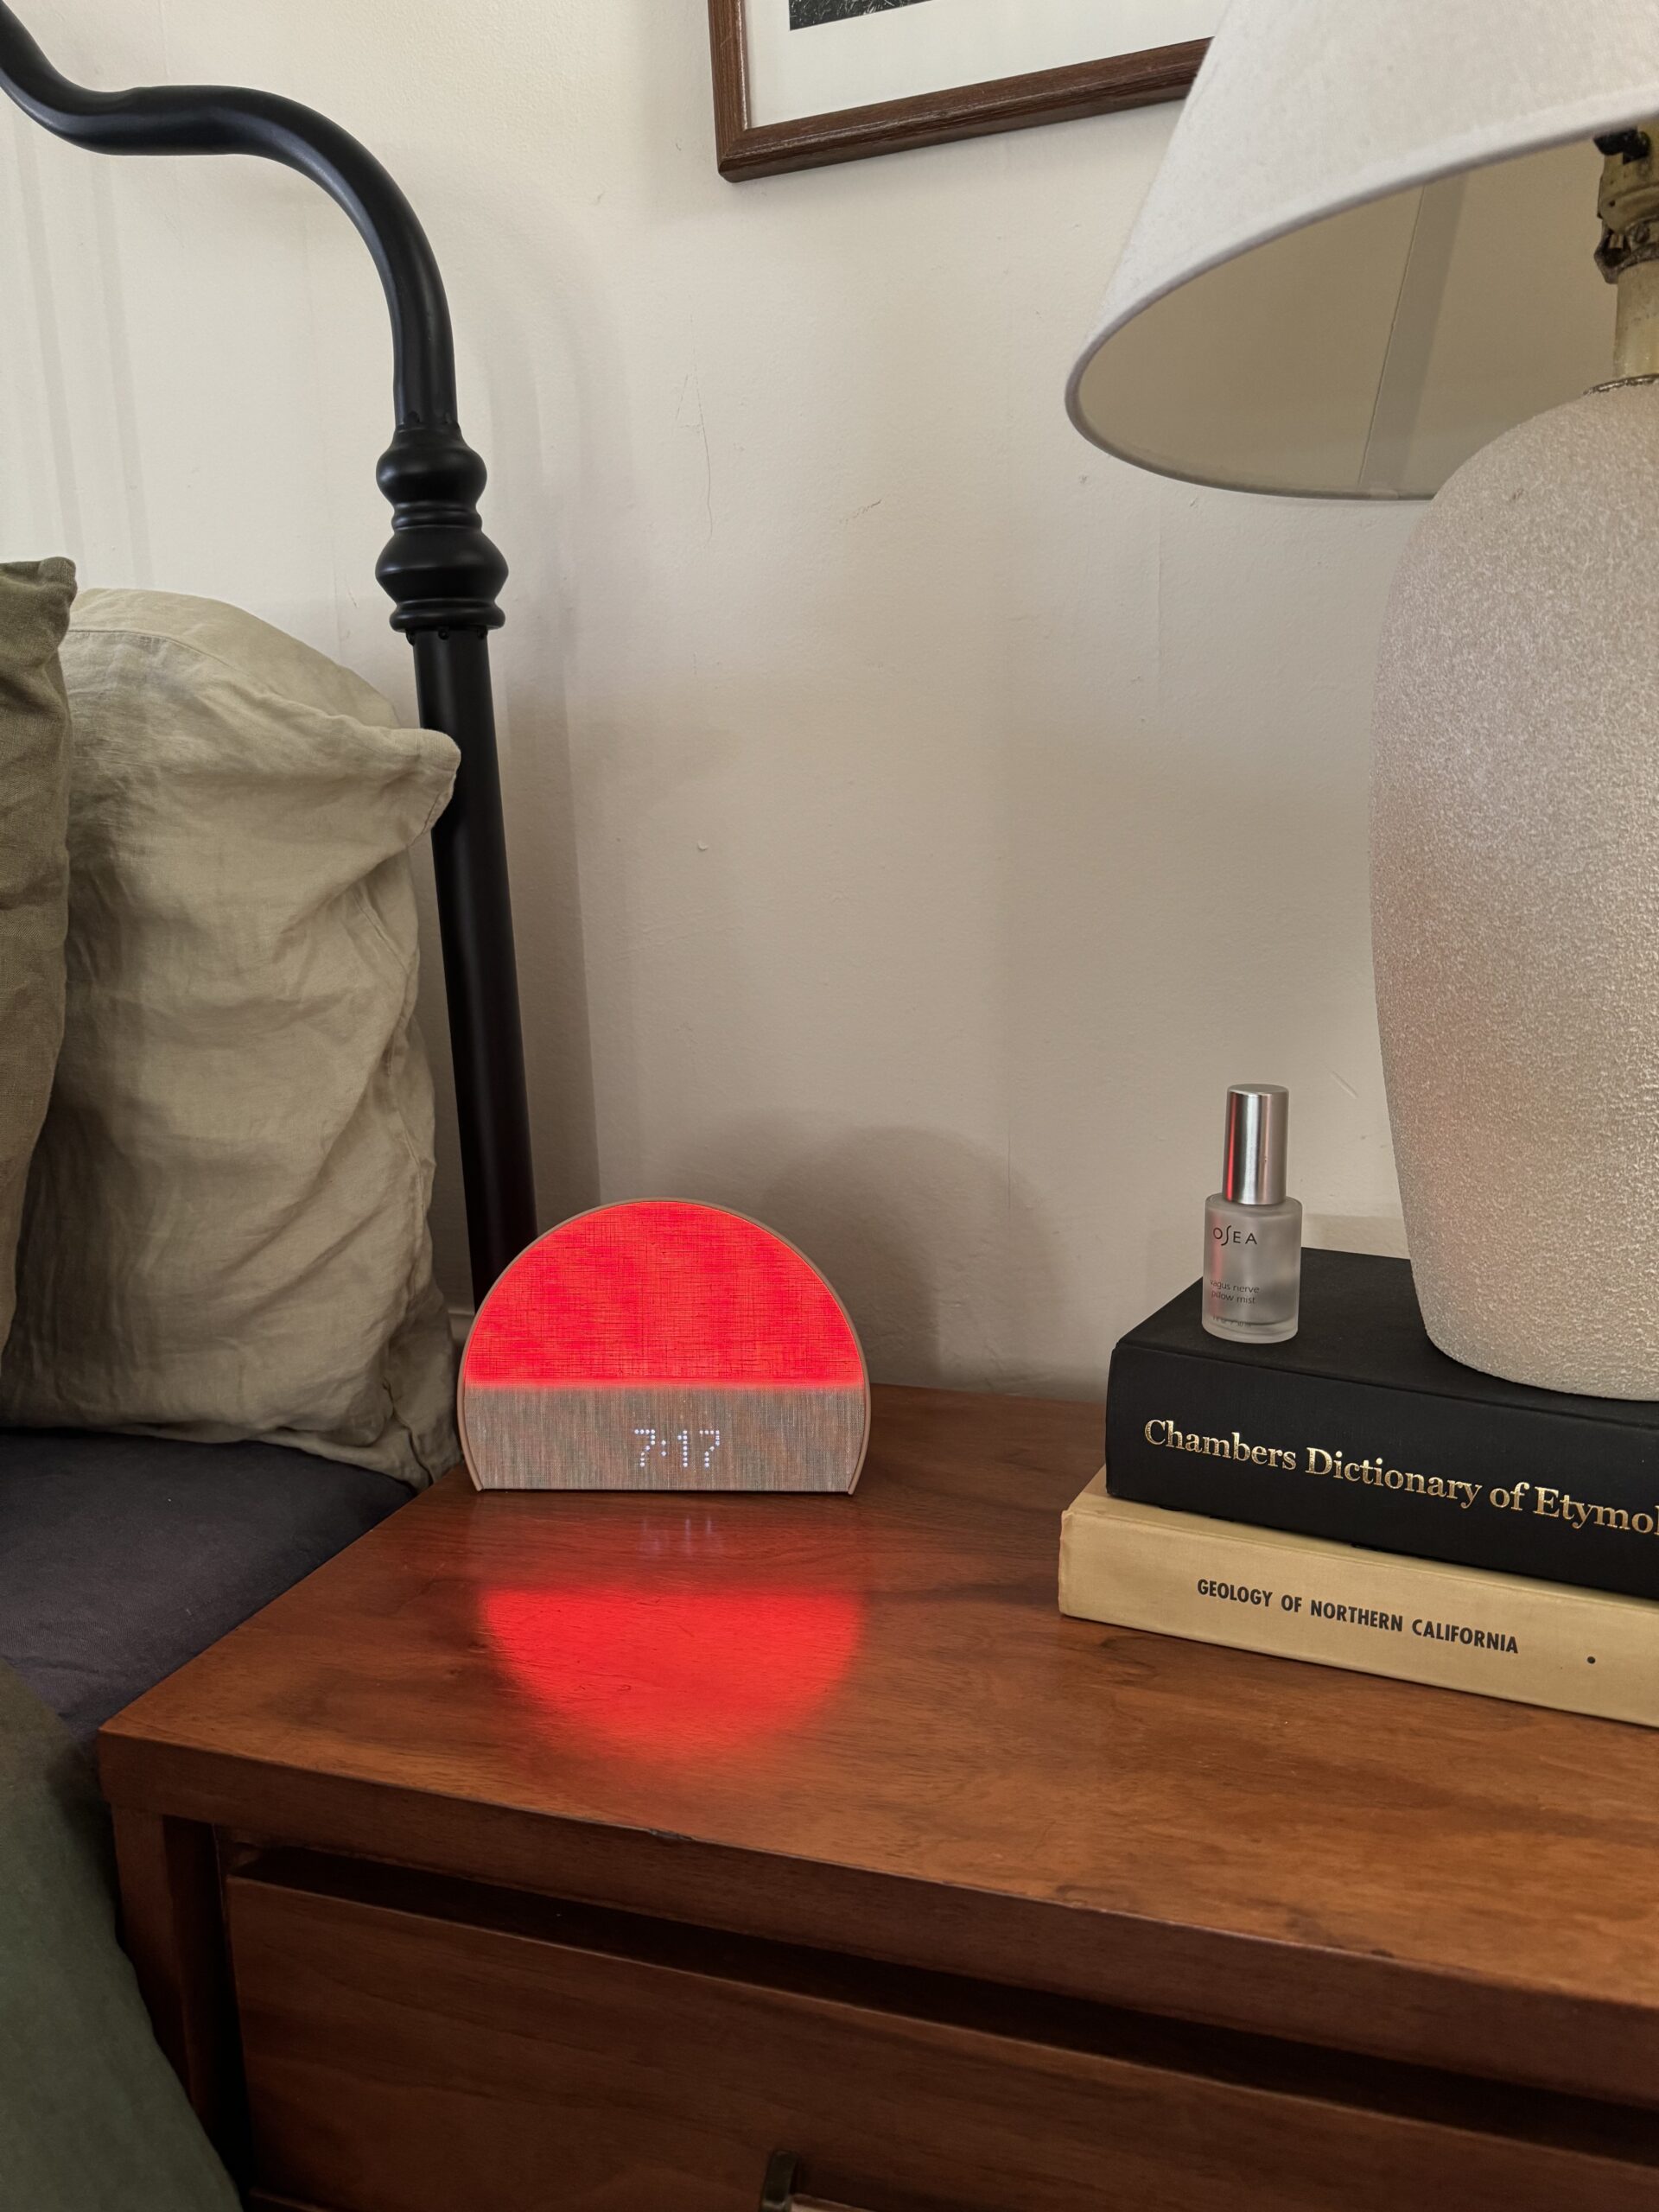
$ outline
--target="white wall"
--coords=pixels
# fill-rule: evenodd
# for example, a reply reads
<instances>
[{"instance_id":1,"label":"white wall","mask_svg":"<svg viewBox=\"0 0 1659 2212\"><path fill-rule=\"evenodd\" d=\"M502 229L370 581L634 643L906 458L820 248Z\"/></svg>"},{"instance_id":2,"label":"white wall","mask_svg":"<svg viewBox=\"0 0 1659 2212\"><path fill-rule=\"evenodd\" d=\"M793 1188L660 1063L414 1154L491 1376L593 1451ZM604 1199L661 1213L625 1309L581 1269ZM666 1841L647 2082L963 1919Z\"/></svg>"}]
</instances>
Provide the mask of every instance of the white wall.
<instances>
[{"instance_id":1,"label":"white wall","mask_svg":"<svg viewBox=\"0 0 1659 2212\"><path fill-rule=\"evenodd\" d=\"M544 1218L629 1193L674 1192L729 1202L791 1235L843 1288L879 1377L1096 1390L1114 1336L1195 1274L1227 1080L1284 1079L1295 1093L1293 1179L1321 1241L1389 1244L1396 1206L1370 1000L1363 843L1369 676L1387 580L1412 514L1228 498L1143 479L1086 447L1062 414L1063 375L1168 132L1161 109L733 187L715 174L703 0L20 0L60 67L95 83L222 78L274 87L321 107L369 141L410 192L447 270L461 338L463 423L494 471L486 520L513 565L499 661L512 857ZM63 147L0 116L0 553L71 550L88 581L152 582L240 600L411 698L408 668L371 571L387 526L372 469L389 431L388 343L377 283L346 220L299 180L252 162L110 162ZM437 1224L445 1280L465 1294L453 1141Z\"/></svg>"}]
</instances>

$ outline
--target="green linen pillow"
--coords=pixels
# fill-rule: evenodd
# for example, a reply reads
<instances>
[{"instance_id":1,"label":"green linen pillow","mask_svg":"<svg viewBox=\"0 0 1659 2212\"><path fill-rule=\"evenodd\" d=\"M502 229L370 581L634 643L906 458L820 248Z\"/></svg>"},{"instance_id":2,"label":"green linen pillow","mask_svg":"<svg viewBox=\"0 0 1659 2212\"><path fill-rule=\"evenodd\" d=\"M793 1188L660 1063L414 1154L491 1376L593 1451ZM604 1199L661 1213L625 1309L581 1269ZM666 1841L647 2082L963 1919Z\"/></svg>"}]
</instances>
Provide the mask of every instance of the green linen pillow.
<instances>
[{"instance_id":1,"label":"green linen pillow","mask_svg":"<svg viewBox=\"0 0 1659 2212\"><path fill-rule=\"evenodd\" d=\"M0 1664L0 2202L30 2212L236 2212L236 2196L156 2040L131 1970L117 1942L107 1825L86 1755L11 1669Z\"/></svg>"},{"instance_id":2,"label":"green linen pillow","mask_svg":"<svg viewBox=\"0 0 1659 2212\"><path fill-rule=\"evenodd\" d=\"M210 601L143 591L84 592L61 653L73 722L67 1020L53 1097L30 1174L19 1256L16 1314L0 1386L0 1421L138 1430L218 1441L260 1437L423 1483L460 1459L454 1423L454 1355L444 1302L433 1283L427 1217L434 1172L433 1088L414 1017L417 963L416 912L409 852L448 800L459 754L447 735L401 727L392 707L359 677L251 615Z\"/></svg>"},{"instance_id":3,"label":"green linen pillow","mask_svg":"<svg viewBox=\"0 0 1659 2212\"><path fill-rule=\"evenodd\" d=\"M0 1347L3 1347L13 1317L15 1265L28 1169L47 1107L63 1024L69 716L58 656L75 592L75 570L67 559L0 565L0 791L3 792L3 832L0 837Z\"/></svg>"}]
</instances>

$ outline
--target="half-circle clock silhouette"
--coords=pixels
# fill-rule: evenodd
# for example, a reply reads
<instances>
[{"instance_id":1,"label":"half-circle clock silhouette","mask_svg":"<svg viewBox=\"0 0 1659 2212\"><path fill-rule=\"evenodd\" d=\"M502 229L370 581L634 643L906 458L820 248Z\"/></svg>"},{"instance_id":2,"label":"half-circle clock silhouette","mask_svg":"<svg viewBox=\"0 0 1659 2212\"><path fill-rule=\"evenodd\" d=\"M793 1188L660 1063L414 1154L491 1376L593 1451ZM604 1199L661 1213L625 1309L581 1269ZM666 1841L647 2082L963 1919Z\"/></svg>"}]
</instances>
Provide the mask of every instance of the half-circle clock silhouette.
<instances>
[{"instance_id":1,"label":"half-circle clock silhouette","mask_svg":"<svg viewBox=\"0 0 1659 2212\"><path fill-rule=\"evenodd\" d=\"M829 1283L794 1246L756 1222L710 1205L663 1199L613 1204L576 1217L540 1237L505 1271L480 1306L461 1361L459 1407L462 1449L479 1489L851 1491L861 1471L869 1432L869 1389L863 1357L849 1318Z\"/></svg>"}]
</instances>

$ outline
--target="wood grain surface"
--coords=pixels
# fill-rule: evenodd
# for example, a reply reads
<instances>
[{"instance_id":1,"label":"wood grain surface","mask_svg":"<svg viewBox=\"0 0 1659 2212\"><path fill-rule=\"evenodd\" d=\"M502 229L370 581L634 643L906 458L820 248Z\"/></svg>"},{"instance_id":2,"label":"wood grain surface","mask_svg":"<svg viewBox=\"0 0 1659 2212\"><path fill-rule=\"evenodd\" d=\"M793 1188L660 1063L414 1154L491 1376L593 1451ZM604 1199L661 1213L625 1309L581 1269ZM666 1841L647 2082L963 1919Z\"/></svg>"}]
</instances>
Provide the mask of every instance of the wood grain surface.
<instances>
[{"instance_id":1,"label":"wood grain surface","mask_svg":"<svg viewBox=\"0 0 1659 2212\"><path fill-rule=\"evenodd\" d=\"M768 124L752 119L742 0L709 0L717 162L721 175L732 181L853 160L976 136L1074 118L1180 98L1191 86L1209 41L1189 41Z\"/></svg>"},{"instance_id":2,"label":"wood grain surface","mask_svg":"<svg viewBox=\"0 0 1659 2212\"><path fill-rule=\"evenodd\" d=\"M1059 1512L1099 1464L1099 1408L883 1389L865 1479L851 1499L480 1496L451 1477L109 1725L102 1739L105 1785L118 1806L266 1838L1166 2015L1649 2106L1659 2102L1659 1735L1060 1618L1054 1597Z\"/></svg>"},{"instance_id":3,"label":"wood grain surface","mask_svg":"<svg viewBox=\"0 0 1659 2212\"><path fill-rule=\"evenodd\" d=\"M933 1976L856 1981L772 1946L670 1946L667 1957L629 1947L629 1930L550 1913L545 1928L493 1925L425 1892L391 1904L302 1883L280 1870L227 1885L259 2172L279 2193L353 2212L518 2212L533 2202L575 2212L660 2203L681 2212L753 2212L772 2152L786 2145L832 2202L884 2212L1395 2212L1424 2196L1469 2212L1653 2212L1659 2201L1659 2141L1629 2158L1629 2135L1548 2097L1493 2097L1458 2118L1397 2107L1387 2068L1352 2082L1363 2101L1334 2101L1318 2068L1230 2047L1201 2075L1123 2020L1083 2006L1010 2007Z\"/></svg>"}]
</instances>

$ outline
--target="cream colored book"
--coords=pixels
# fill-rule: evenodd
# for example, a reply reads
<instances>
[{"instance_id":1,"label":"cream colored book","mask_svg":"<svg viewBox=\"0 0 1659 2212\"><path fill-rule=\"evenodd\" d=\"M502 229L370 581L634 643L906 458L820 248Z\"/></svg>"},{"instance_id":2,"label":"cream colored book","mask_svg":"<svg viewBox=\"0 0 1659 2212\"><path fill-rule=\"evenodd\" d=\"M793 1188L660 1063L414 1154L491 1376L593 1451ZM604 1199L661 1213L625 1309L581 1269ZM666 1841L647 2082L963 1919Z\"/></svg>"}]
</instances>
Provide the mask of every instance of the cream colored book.
<instances>
[{"instance_id":1,"label":"cream colored book","mask_svg":"<svg viewBox=\"0 0 1659 2212\"><path fill-rule=\"evenodd\" d=\"M1062 1517L1060 1611L1074 1617L1599 1717L1659 1727L1659 1603L1387 1554L1155 1508L1109 1497L1103 1469Z\"/></svg>"}]
</instances>

